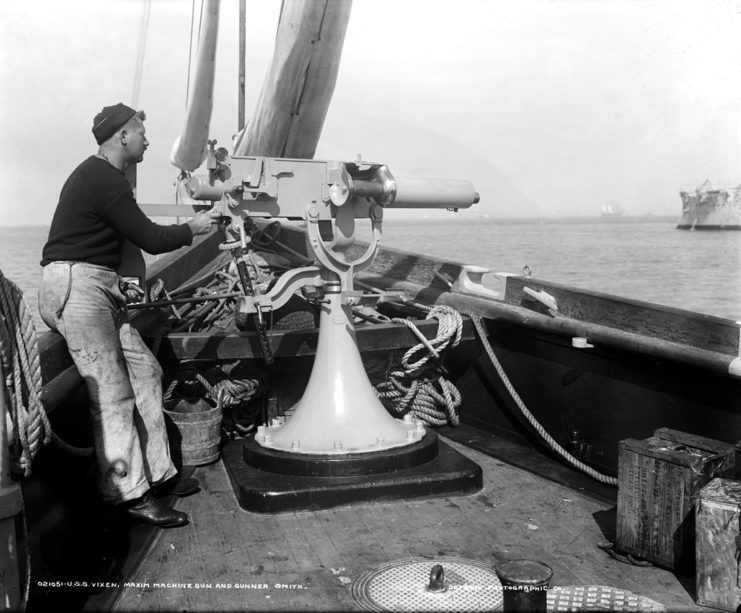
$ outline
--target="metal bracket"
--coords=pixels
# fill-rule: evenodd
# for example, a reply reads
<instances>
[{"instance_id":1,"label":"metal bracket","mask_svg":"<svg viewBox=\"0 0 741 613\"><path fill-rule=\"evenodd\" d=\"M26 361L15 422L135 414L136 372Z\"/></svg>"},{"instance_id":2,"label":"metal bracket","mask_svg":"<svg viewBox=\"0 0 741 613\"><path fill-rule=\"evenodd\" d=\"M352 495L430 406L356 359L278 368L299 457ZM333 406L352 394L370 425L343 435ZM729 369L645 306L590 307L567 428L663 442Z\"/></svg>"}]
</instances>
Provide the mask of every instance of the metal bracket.
<instances>
[{"instance_id":1,"label":"metal bracket","mask_svg":"<svg viewBox=\"0 0 741 613\"><path fill-rule=\"evenodd\" d=\"M306 285L320 285L322 281L320 268L316 266L309 266L292 270L283 274L272 288L267 293L253 296L245 296L240 299L239 311L243 313L255 313L262 311L275 310L286 304L296 291Z\"/></svg>"}]
</instances>

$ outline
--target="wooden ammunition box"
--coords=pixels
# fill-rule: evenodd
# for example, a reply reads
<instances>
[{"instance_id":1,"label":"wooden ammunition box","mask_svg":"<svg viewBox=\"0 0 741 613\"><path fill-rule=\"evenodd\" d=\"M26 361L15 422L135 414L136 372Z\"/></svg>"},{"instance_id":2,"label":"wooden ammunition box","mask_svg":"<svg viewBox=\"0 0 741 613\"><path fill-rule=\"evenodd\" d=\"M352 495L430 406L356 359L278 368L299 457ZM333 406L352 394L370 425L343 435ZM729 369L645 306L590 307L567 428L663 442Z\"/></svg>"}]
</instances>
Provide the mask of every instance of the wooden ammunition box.
<instances>
[{"instance_id":1,"label":"wooden ammunition box","mask_svg":"<svg viewBox=\"0 0 741 613\"><path fill-rule=\"evenodd\" d=\"M618 487L616 549L653 562L659 565L691 573L695 560L694 500L700 489L715 477L731 476L735 464L734 445L665 428L655 430L654 436L641 440L629 439L619 442Z\"/></svg>"},{"instance_id":2,"label":"wooden ammunition box","mask_svg":"<svg viewBox=\"0 0 741 613\"><path fill-rule=\"evenodd\" d=\"M696 518L696 583L698 604L736 612L741 605L741 482L716 478L701 489L695 502Z\"/></svg>"}]
</instances>

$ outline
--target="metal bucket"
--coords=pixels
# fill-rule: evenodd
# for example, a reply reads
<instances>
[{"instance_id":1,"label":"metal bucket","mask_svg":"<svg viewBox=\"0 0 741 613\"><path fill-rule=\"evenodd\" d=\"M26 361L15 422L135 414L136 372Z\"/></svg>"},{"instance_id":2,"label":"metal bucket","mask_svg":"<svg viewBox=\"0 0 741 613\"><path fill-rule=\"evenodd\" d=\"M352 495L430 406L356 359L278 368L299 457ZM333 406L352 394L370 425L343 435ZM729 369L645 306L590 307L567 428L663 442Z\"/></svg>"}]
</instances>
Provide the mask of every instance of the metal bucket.
<instances>
[{"instance_id":1,"label":"metal bucket","mask_svg":"<svg viewBox=\"0 0 741 613\"><path fill-rule=\"evenodd\" d=\"M495 571L502 585L503 591L503 613L520 612L525 613L547 611L547 590L553 574L551 568L545 564L532 560L518 559L500 563L495 567Z\"/></svg>"},{"instance_id":2,"label":"metal bucket","mask_svg":"<svg viewBox=\"0 0 741 613\"><path fill-rule=\"evenodd\" d=\"M222 411L220 406L212 407L204 400L187 398L181 400L171 409L165 411L172 456L176 465L198 466L210 463L218 459L221 434Z\"/></svg>"}]
</instances>

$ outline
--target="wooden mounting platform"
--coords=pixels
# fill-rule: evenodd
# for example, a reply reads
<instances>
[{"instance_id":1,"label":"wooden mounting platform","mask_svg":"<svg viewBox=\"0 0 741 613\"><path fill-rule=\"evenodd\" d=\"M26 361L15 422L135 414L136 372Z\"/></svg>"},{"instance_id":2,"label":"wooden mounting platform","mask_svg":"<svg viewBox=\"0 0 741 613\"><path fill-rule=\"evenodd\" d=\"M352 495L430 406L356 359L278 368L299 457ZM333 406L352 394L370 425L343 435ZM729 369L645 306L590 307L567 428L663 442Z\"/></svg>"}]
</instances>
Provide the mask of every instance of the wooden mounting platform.
<instances>
[{"instance_id":1,"label":"wooden mounting platform","mask_svg":"<svg viewBox=\"0 0 741 613\"><path fill-rule=\"evenodd\" d=\"M163 337L158 354L159 358L181 360L232 360L248 358L262 359L262 354L256 332L245 331L233 333L197 333L185 332L168 334ZM356 338L360 352L386 351L394 349L411 347L420 341L405 325L396 323L383 323L370 326L361 325L356 327ZM319 332L317 328L292 330L268 330L268 341L276 358L293 358L315 355ZM413 323L427 339L434 339L438 328L438 320L417 320ZM462 333L462 340L470 340L477 336L470 318L465 318Z\"/></svg>"},{"instance_id":2,"label":"wooden mounting platform","mask_svg":"<svg viewBox=\"0 0 741 613\"><path fill-rule=\"evenodd\" d=\"M365 459L354 462L352 466L369 463L369 474L361 474L356 470L349 471L347 475L312 475L273 471L254 465L260 452L253 440L236 440L227 444L222 451L222 458L240 506L246 510L261 513L274 513L326 509L361 502L373 502L470 494L482 488L482 474L479 466L438 439L433 431L426 436L431 444L420 450L427 457L426 449L432 445L434 453L430 459L418 464L381 471L373 471L374 465L381 466L388 464L394 455L411 455L416 451L410 448L406 454L404 448L365 454L354 454L354 458L363 455ZM307 456L307 465L312 460Z\"/></svg>"}]
</instances>

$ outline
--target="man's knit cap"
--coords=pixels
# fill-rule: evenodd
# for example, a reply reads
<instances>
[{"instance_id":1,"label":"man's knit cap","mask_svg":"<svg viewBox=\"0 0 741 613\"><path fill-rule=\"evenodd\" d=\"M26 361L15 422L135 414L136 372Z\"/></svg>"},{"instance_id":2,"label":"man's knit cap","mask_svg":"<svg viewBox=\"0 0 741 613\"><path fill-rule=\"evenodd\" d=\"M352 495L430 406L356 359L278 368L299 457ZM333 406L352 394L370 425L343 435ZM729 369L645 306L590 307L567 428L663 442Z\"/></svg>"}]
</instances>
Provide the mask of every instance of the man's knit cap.
<instances>
[{"instance_id":1,"label":"man's knit cap","mask_svg":"<svg viewBox=\"0 0 741 613\"><path fill-rule=\"evenodd\" d=\"M114 105L105 107L94 118L92 131L96 141L99 145L106 141L130 119L135 115L136 111L130 107L122 103L118 103Z\"/></svg>"}]
</instances>

